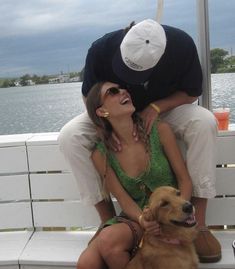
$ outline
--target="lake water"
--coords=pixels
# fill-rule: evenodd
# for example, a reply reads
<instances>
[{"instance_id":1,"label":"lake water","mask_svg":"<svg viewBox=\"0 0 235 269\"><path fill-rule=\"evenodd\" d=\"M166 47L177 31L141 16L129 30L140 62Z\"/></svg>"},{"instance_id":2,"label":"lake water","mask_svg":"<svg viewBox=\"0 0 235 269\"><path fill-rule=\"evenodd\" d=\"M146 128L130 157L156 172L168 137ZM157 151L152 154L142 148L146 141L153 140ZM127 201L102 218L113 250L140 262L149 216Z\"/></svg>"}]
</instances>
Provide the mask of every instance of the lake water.
<instances>
[{"instance_id":1,"label":"lake water","mask_svg":"<svg viewBox=\"0 0 235 269\"><path fill-rule=\"evenodd\" d=\"M66 83L64 84L57 84L41 85L22 87L4 88L0 89L0 135L7 134L31 133L48 132L58 132L64 124L77 115L85 110L81 95L81 83ZM230 107L231 113L230 122L235 124L235 73L230 74L212 74L212 86L213 92L212 103L214 108L222 106Z\"/></svg>"}]
</instances>

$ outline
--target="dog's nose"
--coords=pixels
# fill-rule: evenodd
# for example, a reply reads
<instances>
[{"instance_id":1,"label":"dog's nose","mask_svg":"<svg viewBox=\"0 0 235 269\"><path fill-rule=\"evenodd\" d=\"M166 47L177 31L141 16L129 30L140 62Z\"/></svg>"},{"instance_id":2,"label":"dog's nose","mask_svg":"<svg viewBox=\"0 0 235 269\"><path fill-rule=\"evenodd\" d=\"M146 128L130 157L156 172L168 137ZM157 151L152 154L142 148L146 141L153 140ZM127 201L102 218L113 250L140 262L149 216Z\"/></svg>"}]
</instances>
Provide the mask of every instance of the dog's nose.
<instances>
[{"instance_id":1,"label":"dog's nose","mask_svg":"<svg viewBox=\"0 0 235 269\"><path fill-rule=\"evenodd\" d=\"M190 202L186 202L183 206L182 208L183 212L188 213L189 214L193 212L193 207L191 203Z\"/></svg>"}]
</instances>

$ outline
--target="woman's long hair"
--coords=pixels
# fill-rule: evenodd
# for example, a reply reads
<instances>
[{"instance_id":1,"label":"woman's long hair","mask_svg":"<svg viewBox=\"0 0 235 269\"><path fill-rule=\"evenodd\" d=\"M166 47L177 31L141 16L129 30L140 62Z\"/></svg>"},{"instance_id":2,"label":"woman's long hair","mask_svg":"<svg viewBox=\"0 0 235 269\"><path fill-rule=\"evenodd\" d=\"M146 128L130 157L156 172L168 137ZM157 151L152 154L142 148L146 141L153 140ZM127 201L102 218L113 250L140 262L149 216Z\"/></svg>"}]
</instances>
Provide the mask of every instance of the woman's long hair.
<instances>
[{"instance_id":1,"label":"woman's long hair","mask_svg":"<svg viewBox=\"0 0 235 269\"><path fill-rule=\"evenodd\" d=\"M89 116L97 128L98 133L100 138L103 142L106 148L106 153L104 157L104 168L102 172L102 190L104 199L108 200L110 199L109 192L107 189L106 182L107 178L106 177L108 167L107 160L109 152L110 146L110 142L112 134L113 129L111 123L106 119L108 118L100 117L96 114L97 107L98 109L101 105L101 90L105 82L98 82L92 87L87 96L86 103L87 111ZM145 130L142 119L135 113L133 113L132 118L137 127L137 131L140 139L143 141L146 146L146 151L150 150L149 149L149 138Z\"/></svg>"}]
</instances>

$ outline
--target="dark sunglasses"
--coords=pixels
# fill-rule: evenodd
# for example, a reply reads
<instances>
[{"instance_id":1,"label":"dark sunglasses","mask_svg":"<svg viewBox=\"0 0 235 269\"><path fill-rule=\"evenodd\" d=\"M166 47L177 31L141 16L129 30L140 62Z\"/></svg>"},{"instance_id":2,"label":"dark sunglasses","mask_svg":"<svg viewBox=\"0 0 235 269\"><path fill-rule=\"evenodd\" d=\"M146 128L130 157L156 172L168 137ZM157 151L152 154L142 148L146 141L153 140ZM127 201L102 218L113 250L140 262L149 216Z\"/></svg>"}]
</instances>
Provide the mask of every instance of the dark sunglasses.
<instances>
[{"instance_id":1,"label":"dark sunglasses","mask_svg":"<svg viewBox=\"0 0 235 269\"><path fill-rule=\"evenodd\" d=\"M112 88L108 88L105 93L104 96L105 97L109 95L113 96L120 93L120 88L116 87L110 87Z\"/></svg>"},{"instance_id":2,"label":"dark sunglasses","mask_svg":"<svg viewBox=\"0 0 235 269\"><path fill-rule=\"evenodd\" d=\"M119 87L121 87L119 86L117 87L111 87L107 89L104 95L102 104L98 107L102 106L104 101L107 96L114 96L120 93L120 91L121 91Z\"/></svg>"}]
</instances>

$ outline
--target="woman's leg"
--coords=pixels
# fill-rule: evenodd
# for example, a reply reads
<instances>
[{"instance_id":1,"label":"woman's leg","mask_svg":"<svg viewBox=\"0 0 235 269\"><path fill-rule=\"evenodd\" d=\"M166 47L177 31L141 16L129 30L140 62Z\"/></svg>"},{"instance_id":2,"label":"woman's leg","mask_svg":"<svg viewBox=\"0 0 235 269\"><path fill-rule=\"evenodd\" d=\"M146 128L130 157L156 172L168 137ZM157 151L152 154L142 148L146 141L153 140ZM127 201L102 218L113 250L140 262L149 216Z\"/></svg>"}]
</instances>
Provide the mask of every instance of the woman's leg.
<instances>
[{"instance_id":1,"label":"woman's leg","mask_svg":"<svg viewBox=\"0 0 235 269\"><path fill-rule=\"evenodd\" d=\"M107 227L103 229L98 237L97 243L98 245L99 251L109 269L121 269L125 268L131 257L131 252L134 246L134 239L133 232L130 228L126 223L119 223ZM137 232L138 240L139 241L142 235L142 231L140 227L136 222L131 222Z\"/></svg>"},{"instance_id":2,"label":"woman's leg","mask_svg":"<svg viewBox=\"0 0 235 269\"><path fill-rule=\"evenodd\" d=\"M130 228L126 223L118 223L104 228L97 236L89 245L87 249L82 253L78 261L77 269L104 269L106 264L109 269L121 269L125 268L131 257L131 251L134 246L134 239L133 232ZM137 223L132 222L132 224L135 229L137 233L138 240L140 240L142 233L141 229Z\"/></svg>"},{"instance_id":3,"label":"woman's leg","mask_svg":"<svg viewBox=\"0 0 235 269\"><path fill-rule=\"evenodd\" d=\"M107 267L99 251L97 243L97 241L95 238L83 252L80 256L77 265L76 269L106 269Z\"/></svg>"}]
</instances>

